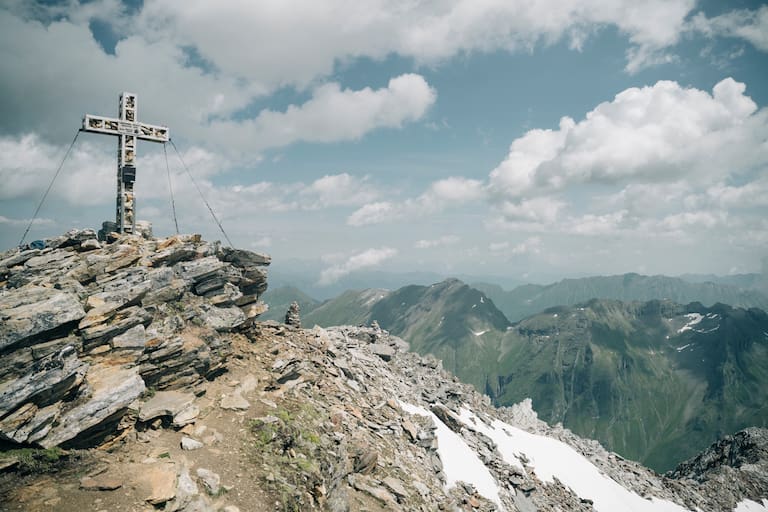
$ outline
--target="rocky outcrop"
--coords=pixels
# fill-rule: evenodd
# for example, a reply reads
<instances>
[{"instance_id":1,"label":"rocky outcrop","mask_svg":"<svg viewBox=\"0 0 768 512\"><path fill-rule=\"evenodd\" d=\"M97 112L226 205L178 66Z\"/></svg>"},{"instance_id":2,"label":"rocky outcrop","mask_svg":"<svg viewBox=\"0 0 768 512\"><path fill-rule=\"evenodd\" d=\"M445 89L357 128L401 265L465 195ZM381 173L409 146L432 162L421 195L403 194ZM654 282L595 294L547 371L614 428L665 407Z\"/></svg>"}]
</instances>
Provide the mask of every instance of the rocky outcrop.
<instances>
[{"instance_id":1,"label":"rocky outcrop","mask_svg":"<svg viewBox=\"0 0 768 512\"><path fill-rule=\"evenodd\" d=\"M666 474L668 477L689 486L696 485L710 500L720 503L723 509L732 508L746 497L754 502L759 503L764 499L768 485L768 429L753 427L724 437L697 456L678 465L676 469Z\"/></svg>"},{"instance_id":2,"label":"rocky outcrop","mask_svg":"<svg viewBox=\"0 0 768 512\"><path fill-rule=\"evenodd\" d=\"M200 235L184 235L152 240L151 234L123 236L113 233L102 242L92 230L73 230L62 236L0 254L0 440L51 447L61 445L86 446L118 434L120 421L146 389L161 390L189 387L223 372L231 350L225 333L250 325L265 308L258 300L267 287L266 269L271 259L266 255L228 248L201 240Z\"/></svg>"}]
</instances>

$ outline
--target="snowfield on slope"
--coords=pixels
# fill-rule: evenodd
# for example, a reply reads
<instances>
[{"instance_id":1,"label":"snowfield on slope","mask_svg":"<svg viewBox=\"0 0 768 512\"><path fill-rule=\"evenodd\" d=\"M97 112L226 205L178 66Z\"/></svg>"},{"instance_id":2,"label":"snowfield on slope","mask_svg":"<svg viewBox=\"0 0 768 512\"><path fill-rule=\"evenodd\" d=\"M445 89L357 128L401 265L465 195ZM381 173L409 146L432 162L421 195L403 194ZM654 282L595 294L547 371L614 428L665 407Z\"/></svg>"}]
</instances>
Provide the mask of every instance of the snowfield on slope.
<instances>
[{"instance_id":1,"label":"snowfield on slope","mask_svg":"<svg viewBox=\"0 0 768 512\"><path fill-rule=\"evenodd\" d=\"M763 499L761 504L748 499L747 499L740 502L735 509L734 512L768 512L768 499Z\"/></svg>"},{"instance_id":2,"label":"snowfield on slope","mask_svg":"<svg viewBox=\"0 0 768 512\"><path fill-rule=\"evenodd\" d=\"M566 486L571 488L579 497L592 500L595 510L602 512L687 512L687 509L669 501L655 498L646 499L628 490L610 478L601 473L590 461L567 444L555 439L530 433L498 420L488 426L469 410L462 408L460 418L466 425L488 436L497 444L499 452L507 463L523 468L520 458L523 454L540 480L552 484L555 477ZM751 508L743 512L752 512Z\"/></svg>"},{"instance_id":3,"label":"snowfield on slope","mask_svg":"<svg viewBox=\"0 0 768 512\"><path fill-rule=\"evenodd\" d=\"M460 481L473 484L481 495L497 504L500 509L504 510L496 481L478 456L463 439L463 438L451 430L433 413L421 407L400 401L400 406L407 412L418 415L431 417L437 427L438 452L446 478L446 489L450 488Z\"/></svg>"}]
</instances>

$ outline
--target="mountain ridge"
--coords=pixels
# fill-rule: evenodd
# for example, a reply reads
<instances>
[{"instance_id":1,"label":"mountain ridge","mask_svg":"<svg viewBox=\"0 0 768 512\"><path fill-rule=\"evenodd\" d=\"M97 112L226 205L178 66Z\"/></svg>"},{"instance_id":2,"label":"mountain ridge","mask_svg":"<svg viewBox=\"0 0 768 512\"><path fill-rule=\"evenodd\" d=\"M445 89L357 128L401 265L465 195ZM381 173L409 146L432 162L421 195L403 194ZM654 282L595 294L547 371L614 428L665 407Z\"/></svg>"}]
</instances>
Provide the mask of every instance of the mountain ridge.
<instances>
[{"instance_id":1,"label":"mountain ridge","mask_svg":"<svg viewBox=\"0 0 768 512\"><path fill-rule=\"evenodd\" d=\"M575 306L555 306L512 325L487 296L454 279L429 286L409 286L381 296L365 313L360 299L353 318L355 325L376 320L382 327L410 340L413 351L437 355L449 370L493 398L497 405L515 403L530 396L544 420L564 423L582 435L596 437L612 449L664 472L715 440L719 434L753 425L766 425L768 416L760 400L768 400L761 386L768 382L768 375L760 369L768 358L761 328L768 332L768 319L762 310L733 308L720 303L708 308L697 302L681 305L666 301L628 302L595 299ZM356 295L350 291L333 322L344 320L343 312ZM659 402L673 404L658 407L654 400L635 391L638 387L659 395ZM320 311L308 313L309 322L327 326ZM727 414L714 414L712 410L731 411ZM640 418L644 423L632 426ZM720 340L732 340L721 345Z\"/></svg>"},{"instance_id":2,"label":"mountain ridge","mask_svg":"<svg viewBox=\"0 0 768 512\"><path fill-rule=\"evenodd\" d=\"M728 284L719 284L707 281L701 282L693 282L681 278L658 275L648 276L635 273L628 273L620 275L567 279L547 285L526 284L505 292L500 286L484 283L477 283L472 285L489 296L510 321L517 321L551 307L565 305L574 305L594 298L605 299L650 301L665 299L684 304L698 302L710 306L719 302L738 307L757 307L768 310L768 296L755 289L745 289Z\"/></svg>"}]
</instances>

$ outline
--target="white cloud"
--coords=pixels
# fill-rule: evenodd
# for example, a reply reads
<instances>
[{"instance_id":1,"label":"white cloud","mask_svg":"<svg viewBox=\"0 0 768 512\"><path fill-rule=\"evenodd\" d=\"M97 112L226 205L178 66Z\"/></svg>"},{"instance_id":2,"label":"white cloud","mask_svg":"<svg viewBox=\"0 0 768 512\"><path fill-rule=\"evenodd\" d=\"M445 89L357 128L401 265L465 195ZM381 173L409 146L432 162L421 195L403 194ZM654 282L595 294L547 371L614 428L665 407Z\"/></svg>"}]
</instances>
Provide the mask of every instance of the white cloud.
<instances>
[{"instance_id":1,"label":"white cloud","mask_svg":"<svg viewBox=\"0 0 768 512\"><path fill-rule=\"evenodd\" d=\"M420 119L436 99L436 93L421 75L413 74L404 74L390 80L387 87L375 90L366 87L360 90L343 89L336 83L324 84L315 90L311 99L300 106L291 105L283 113L264 109L255 118L242 121L225 120L211 122L211 136L221 144L233 144L239 147L258 151L263 149L281 147L300 141L322 143L358 139L374 129L383 127L399 128L403 123Z\"/></svg>"},{"instance_id":2,"label":"white cloud","mask_svg":"<svg viewBox=\"0 0 768 512\"><path fill-rule=\"evenodd\" d=\"M627 210L621 210L619 211L600 215L592 214L586 214L582 216L569 219L565 231L570 233L589 236L616 235L621 231L622 224L627 218Z\"/></svg>"},{"instance_id":3,"label":"white cloud","mask_svg":"<svg viewBox=\"0 0 768 512\"><path fill-rule=\"evenodd\" d=\"M169 124L173 132L196 142L227 143L224 150L282 146L298 140L319 142L356 139L376 127L395 127L421 117L434 100L434 92L419 75L401 75L381 89L342 90L337 83L322 83L339 65L361 57L381 59L391 54L414 58L417 62L435 64L458 55L474 52L529 51L567 39L576 50L595 32L613 25L630 40L627 69L635 70L649 63L670 58L667 51L678 42L694 0L652 0L648 2L588 0L576 3L564 0L547 0L533 3L522 0L450 0L443 3L369 0L290 1L275 7L272 2L228 0L213 3L202 0L146 2L135 12L116 0L82 3L76 1L46 6L17 1L6 4L0 11L0 48L6 49L0 68L5 88L1 104L6 123L12 120L20 129L62 139L69 130L49 123L50 119L77 119L87 111L109 116L117 107L113 92L125 89L139 93L139 119ZM764 49L766 8L755 11L736 11L699 23L712 33L737 34ZM280 112L266 111L245 114L252 103L282 87L315 90L309 103ZM95 19L108 23L120 38L112 54L104 52L90 32L89 23ZM330 109L336 121L314 130ZM202 59L189 58L191 50Z\"/></svg>"},{"instance_id":4,"label":"white cloud","mask_svg":"<svg viewBox=\"0 0 768 512\"><path fill-rule=\"evenodd\" d=\"M374 201L378 198L379 192L370 182L368 177L361 179L346 173L332 175L326 175L318 179L298 193L302 200L303 207L307 209L316 209L337 206L356 206Z\"/></svg>"},{"instance_id":5,"label":"white cloud","mask_svg":"<svg viewBox=\"0 0 768 512\"><path fill-rule=\"evenodd\" d=\"M532 254L535 255L541 253L542 245L542 239L537 236L529 237L529 238L512 248L511 253L514 255Z\"/></svg>"},{"instance_id":6,"label":"white cloud","mask_svg":"<svg viewBox=\"0 0 768 512\"><path fill-rule=\"evenodd\" d=\"M404 219L411 219L425 215L439 213L447 208L462 205L483 198L486 194L484 185L482 181L460 177L450 177L431 183L427 190L418 197L399 202L386 201L364 205L349 216L346 224L353 226L362 226Z\"/></svg>"},{"instance_id":7,"label":"white cloud","mask_svg":"<svg viewBox=\"0 0 768 512\"><path fill-rule=\"evenodd\" d=\"M427 208L438 208L446 204L462 204L471 201L477 200L482 198L484 194L484 187L482 181L460 177L451 177L433 182L425 193L417 201L421 203Z\"/></svg>"},{"instance_id":8,"label":"white cloud","mask_svg":"<svg viewBox=\"0 0 768 512\"><path fill-rule=\"evenodd\" d=\"M398 128L405 123L420 119L435 100L435 92L420 75L406 74L392 78L386 86L376 90L366 87L359 90L342 89L336 82L316 85L311 98L304 104L291 106L283 112L264 110L250 115L244 114L255 99L270 93L285 82L267 83L254 77L268 75L274 70L256 67L251 78L212 60L214 71L199 68L189 62L187 43L168 37L174 33L173 26L156 27L154 32L110 3L104 1L99 9L69 3L65 17L61 7L43 16L49 24L14 15L12 11L0 8L0 48L6 48L7 58L0 60L3 92L0 102L4 115L0 123L14 123L11 129L37 133L61 143L72 133L83 113L114 115L117 109L116 91L129 90L138 94L140 120L169 125L172 134L196 143L208 145L231 155L287 145L297 141L326 142L357 139L380 127ZM113 55L105 53L92 36L88 22L95 18L111 21L118 32L126 27L137 27L117 43ZM272 55L277 52L264 46L242 46L230 44L234 36L231 20L220 25L227 52L237 60L249 55ZM185 5L165 5L188 14L194 10ZM138 19L159 5L146 3ZM300 71L295 57L285 59L295 71ZM205 19L206 34L215 33L215 26ZM70 119L75 124L51 123L51 119ZM245 19L250 11L247 5L241 5ZM185 84L181 87L169 88L167 84ZM296 30L287 30L295 40ZM230 8L228 15L238 17ZM215 11L228 12L216 6ZM29 66L31 61L42 65Z\"/></svg>"},{"instance_id":9,"label":"white cloud","mask_svg":"<svg viewBox=\"0 0 768 512\"><path fill-rule=\"evenodd\" d=\"M574 183L611 183L630 182L647 183L671 181L684 177L709 178L726 174L734 168L745 168L768 161L768 148L761 147L761 135L768 127L768 112L757 110L755 103L744 94L745 85L728 78L716 84L711 95L698 89L684 88L675 82L661 81L652 86L628 89L618 94L613 101L600 104L578 123L564 117L558 130L532 130L512 143L509 155L491 174L491 189L496 195L518 197L538 191L557 190Z\"/></svg>"},{"instance_id":10,"label":"white cloud","mask_svg":"<svg viewBox=\"0 0 768 512\"><path fill-rule=\"evenodd\" d=\"M12 226L25 226L29 224L31 219L16 219L10 218L0 215L0 224ZM56 223L52 219L44 218L37 218L32 221L33 225L51 225Z\"/></svg>"},{"instance_id":11,"label":"white cloud","mask_svg":"<svg viewBox=\"0 0 768 512\"><path fill-rule=\"evenodd\" d=\"M504 251L510 247L510 243L505 241L506 242L496 242L490 243L488 249L492 252L499 252Z\"/></svg>"},{"instance_id":12,"label":"white cloud","mask_svg":"<svg viewBox=\"0 0 768 512\"><path fill-rule=\"evenodd\" d=\"M559 213L565 205L562 201L548 197L538 197L523 200L518 203L509 201L503 202L498 208L506 220L548 224L552 224L557 221Z\"/></svg>"},{"instance_id":13,"label":"white cloud","mask_svg":"<svg viewBox=\"0 0 768 512\"><path fill-rule=\"evenodd\" d=\"M711 94L701 90L683 87L675 82L661 81L652 86L626 89L609 102L601 103L580 121L564 118L556 130L531 130L511 143L509 156L490 173L488 192L498 216L487 223L490 230L561 231L584 235L601 235L635 232L649 234L682 233L683 223L691 221L690 229L713 224L709 216L693 212L705 207L714 209L718 227L730 225L732 219L722 213L727 209L763 205L766 182L756 178L768 165L768 149L763 142L768 129L768 109L760 110L745 92L745 85L727 77L714 86ZM573 196L590 197L590 211L573 212L571 200ZM738 186L727 184L734 179L742 183Z\"/></svg>"},{"instance_id":14,"label":"white cloud","mask_svg":"<svg viewBox=\"0 0 768 512\"><path fill-rule=\"evenodd\" d=\"M347 220L347 225L358 227L392 220L402 217L402 212L397 210L394 204L390 202L384 201L364 205L349 216Z\"/></svg>"},{"instance_id":15,"label":"white cloud","mask_svg":"<svg viewBox=\"0 0 768 512\"><path fill-rule=\"evenodd\" d=\"M337 264L323 270L320 275L319 284L324 285L332 284L340 279L340 278L360 269L374 267L391 258L397 254L397 250L389 247L373 248L357 253L349 257L345 262Z\"/></svg>"},{"instance_id":16,"label":"white cloud","mask_svg":"<svg viewBox=\"0 0 768 512\"><path fill-rule=\"evenodd\" d=\"M214 3L196 1L154 2L146 4L136 22L147 39L167 39L175 44L193 46L222 73L257 83L268 90L285 84L303 86L331 73L336 63L362 56L380 59L392 53L414 58L417 62L433 64L462 53L504 51L532 51L535 47L568 40L572 48L579 49L590 35L604 27L613 26L628 37L632 47L627 68L634 71L655 55L678 41L686 17L694 6L694 0L651 0L640 5L629 0L614 1L588 0L575 3L562 0L547 0L533 3L522 0L451 0L440 2L333 0L321 2L294 1L283 2L278 9L268 2L221 1Z\"/></svg>"},{"instance_id":17,"label":"white cloud","mask_svg":"<svg viewBox=\"0 0 768 512\"><path fill-rule=\"evenodd\" d=\"M453 235L445 235L435 239L422 239L417 241L414 245L415 248L420 249L426 249L444 246L454 245L460 242L460 237Z\"/></svg>"},{"instance_id":18,"label":"white cloud","mask_svg":"<svg viewBox=\"0 0 768 512\"><path fill-rule=\"evenodd\" d=\"M689 24L689 30L700 32L709 37L728 37L744 39L760 50L768 52L768 6L764 5L755 10L743 9L732 10L708 19L704 13L698 13L691 20Z\"/></svg>"}]
</instances>

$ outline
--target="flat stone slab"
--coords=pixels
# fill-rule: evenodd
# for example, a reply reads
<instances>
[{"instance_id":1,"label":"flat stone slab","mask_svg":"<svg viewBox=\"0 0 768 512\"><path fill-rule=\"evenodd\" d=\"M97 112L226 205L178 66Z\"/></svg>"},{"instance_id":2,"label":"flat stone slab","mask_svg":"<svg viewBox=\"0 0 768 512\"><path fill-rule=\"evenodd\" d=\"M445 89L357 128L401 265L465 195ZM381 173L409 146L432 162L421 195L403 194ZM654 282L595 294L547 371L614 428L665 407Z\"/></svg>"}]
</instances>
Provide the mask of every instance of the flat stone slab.
<instances>
[{"instance_id":1,"label":"flat stone slab","mask_svg":"<svg viewBox=\"0 0 768 512\"><path fill-rule=\"evenodd\" d=\"M236 392L226 396L221 399L220 406L222 409L235 410L246 410L250 408L250 403L239 394Z\"/></svg>"},{"instance_id":2,"label":"flat stone slab","mask_svg":"<svg viewBox=\"0 0 768 512\"><path fill-rule=\"evenodd\" d=\"M109 491L119 489L123 484L122 480L114 476L103 475L99 475L95 477L83 477L80 481L80 488L85 490L102 491Z\"/></svg>"},{"instance_id":3,"label":"flat stone slab","mask_svg":"<svg viewBox=\"0 0 768 512\"><path fill-rule=\"evenodd\" d=\"M397 351L392 347L388 345L379 343L375 343L370 345L370 349L372 353L378 356L385 361L390 361Z\"/></svg>"},{"instance_id":4,"label":"flat stone slab","mask_svg":"<svg viewBox=\"0 0 768 512\"><path fill-rule=\"evenodd\" d=\"M191 405L195 398L194 394L175 391L159 391L142 406L139 413L139 420L145 422L161 416L169 416L174 417L186 409Z\"/></svg>"},{"instance_id":5,"label":"flat stone slab","mask_svg":"<svg viewBox=\"0 0 768 512\"><path fill-rule=\"evenodd\" d=\"M183 450L197 450L204 447L204 444L201 442L185 436L180 440L180 445Z\"/></svg>"},{"instance_id":6,"label":"flat stone slab","mask_svg":"<svg viewBox=\"0 0 768 512\"><path fill-rule=\"evenodd\" d=\"M142 475L141 480L149 485L150 491L149 495L145 500L153 505L159 505L168 501L174 498L176 494L176 485L177 473L175 464L170 463L160 464L152 465L144 469Z\"/></svg>"}]
</instances>

